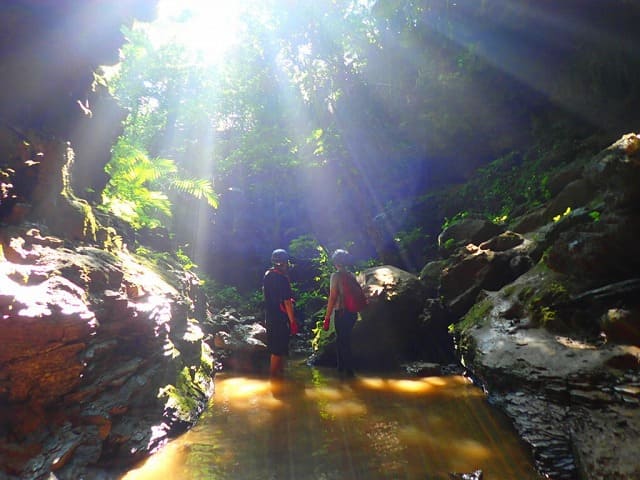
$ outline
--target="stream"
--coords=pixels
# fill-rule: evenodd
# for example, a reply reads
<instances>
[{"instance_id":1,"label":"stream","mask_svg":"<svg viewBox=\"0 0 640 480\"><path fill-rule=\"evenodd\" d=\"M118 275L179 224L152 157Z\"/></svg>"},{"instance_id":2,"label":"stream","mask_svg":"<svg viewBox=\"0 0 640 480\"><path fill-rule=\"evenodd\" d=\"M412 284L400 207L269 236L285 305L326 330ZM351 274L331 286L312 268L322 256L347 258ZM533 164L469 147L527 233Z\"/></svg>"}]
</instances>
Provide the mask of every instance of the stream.
<instances>
[{"instance_id":1,"label":"stream","mask_svg":"<svg viewBox=\"0 0 640 480\"><path fill-rule=\"evenodd\" d=\"M289 360L285 380L275 383L264 377L224 373L216 375L216 391L207 410L194 428L169 443L143 463L126 473L120 480L269 479L321 480L372 479L393 479L448 480L451 472L466 473L482 470L484 480L540 479L528 452L505 417L488 404L484 392L462 376L407 378L361 374L347 380L339 378L335 370L309 367L302 361Z\"/></svg>"}]
</instances>

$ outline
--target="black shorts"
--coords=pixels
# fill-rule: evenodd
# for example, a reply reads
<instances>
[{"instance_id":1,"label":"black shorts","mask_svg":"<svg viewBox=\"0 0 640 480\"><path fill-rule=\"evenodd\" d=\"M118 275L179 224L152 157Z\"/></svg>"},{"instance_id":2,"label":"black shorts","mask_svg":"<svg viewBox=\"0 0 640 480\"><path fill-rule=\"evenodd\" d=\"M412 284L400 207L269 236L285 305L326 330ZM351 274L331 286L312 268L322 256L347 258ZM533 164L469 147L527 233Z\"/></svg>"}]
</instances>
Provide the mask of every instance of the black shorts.
<instances>
[{"instance_id":1,"label":"black shorts","mask_svg":"<svg viewBox=\"0 0 640 480\"><path fill-rule=\"evenodd\" d=\"M281 356L289 354L289 344L290 330L288 318L285 314L278 312L278 315L269 315L267 312L266 319L267 341L267 348L270 354Z\"/></svg>"}]
</instances>

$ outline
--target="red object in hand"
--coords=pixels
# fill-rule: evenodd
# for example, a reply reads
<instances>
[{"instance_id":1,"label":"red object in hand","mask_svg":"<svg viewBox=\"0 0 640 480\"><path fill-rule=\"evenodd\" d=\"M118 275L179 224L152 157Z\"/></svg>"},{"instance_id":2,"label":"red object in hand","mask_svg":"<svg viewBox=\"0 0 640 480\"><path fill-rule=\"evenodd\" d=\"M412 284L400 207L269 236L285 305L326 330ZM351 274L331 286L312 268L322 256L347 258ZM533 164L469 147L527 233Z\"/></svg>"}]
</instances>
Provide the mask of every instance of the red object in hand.
<instances>
[{"instance_id":1,"label":"red object in hand","mask_svg":"<svg viewBox=\"0 0 640 480\"><path fill-rule=\"evenodd\" d=\"M323 325L323 329L326 331L329 330L330 324L330 320L329 318L325 318Z\"/></svg>"},{"instance_id":2,"label":"red object in hand","mask_svg":"<svg viewBox=\"0 0 640 480\"><path fill-rule=\"evenodd\" d=\"M292 336L297 334L298 332L298 326L294 319L294 321L291 323L290 324L290 333Z\"/></svg>"}]
</instances>

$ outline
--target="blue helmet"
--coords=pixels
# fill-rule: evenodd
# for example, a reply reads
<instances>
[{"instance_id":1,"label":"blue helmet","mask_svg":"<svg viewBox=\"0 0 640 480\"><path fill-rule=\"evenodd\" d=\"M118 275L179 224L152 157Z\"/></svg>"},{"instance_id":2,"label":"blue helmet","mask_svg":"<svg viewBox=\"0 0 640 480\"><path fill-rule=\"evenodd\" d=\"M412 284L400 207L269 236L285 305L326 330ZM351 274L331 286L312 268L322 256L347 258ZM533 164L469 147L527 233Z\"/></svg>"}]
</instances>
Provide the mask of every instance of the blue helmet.
<instances>
[{"instance_id":1,"label":"blue helmet","mask_svg":"<svg viewBox=\"0 0 640 480\"><path fill-rule=\"evenodd\" d=\"M283 249L277 249L272 252L271 259L271 263L274 265L280 265L287 264L289 260L289 255L287 251Z\"/></svg>"}]
</instances>

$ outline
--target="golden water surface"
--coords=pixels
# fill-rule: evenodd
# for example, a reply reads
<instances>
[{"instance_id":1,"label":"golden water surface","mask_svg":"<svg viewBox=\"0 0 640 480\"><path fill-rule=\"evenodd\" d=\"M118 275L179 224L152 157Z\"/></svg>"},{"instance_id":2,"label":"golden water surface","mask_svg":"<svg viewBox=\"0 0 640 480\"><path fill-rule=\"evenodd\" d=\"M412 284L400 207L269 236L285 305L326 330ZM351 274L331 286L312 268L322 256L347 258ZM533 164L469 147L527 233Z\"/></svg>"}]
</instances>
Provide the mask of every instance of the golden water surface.
<instances>
[{"instance_id":1,"label":"golden water surface","mask_svg":"<svg viewBox=\"0 0 640 480\"><path fill-rule=\"evenodd\" d=\"M321 480L364 479L399 479L448 480L450 472L467 473L482 469L485 480L516 480L539 479L527 452L505 419L487 403L483 392L462 376L418 378L386 378L362 374L353 379L341 380L334 370L311 368L290 361L286 381L274 383L263 377L246 377L220 373L216 377L216 392L207 411L193 429L171 442L141 465L126 474L122 480L269 479Z\"/></svg>"}]
</instances>

